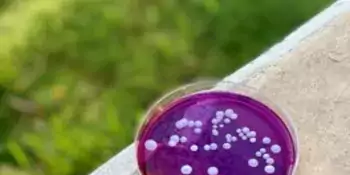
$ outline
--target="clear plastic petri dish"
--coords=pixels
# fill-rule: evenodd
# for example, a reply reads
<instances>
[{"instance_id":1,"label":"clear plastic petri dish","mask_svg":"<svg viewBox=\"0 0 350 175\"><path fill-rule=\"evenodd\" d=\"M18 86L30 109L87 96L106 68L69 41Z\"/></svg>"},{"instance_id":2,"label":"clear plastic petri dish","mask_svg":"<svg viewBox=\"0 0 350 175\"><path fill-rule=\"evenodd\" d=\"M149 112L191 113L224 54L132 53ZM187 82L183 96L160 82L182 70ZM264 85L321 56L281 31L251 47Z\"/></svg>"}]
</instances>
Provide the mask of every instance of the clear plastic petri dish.
<instances>
[{"instance_id":1,"label":"clear plastic petri dish","mask_svg":"<svg viewBox=\"0 0 350 175\"><path fill-rule=\"evenodd\" d=\"M296 131L290 119L283 110L254 89L229 82L202 81L181 87L165 95L152 106L147 113L135 137L136 151L138 169L141 175L264 175L268 174L281 175L294 175L299 156L298 151L298 141Z\"/></svg>"}]
</instances>

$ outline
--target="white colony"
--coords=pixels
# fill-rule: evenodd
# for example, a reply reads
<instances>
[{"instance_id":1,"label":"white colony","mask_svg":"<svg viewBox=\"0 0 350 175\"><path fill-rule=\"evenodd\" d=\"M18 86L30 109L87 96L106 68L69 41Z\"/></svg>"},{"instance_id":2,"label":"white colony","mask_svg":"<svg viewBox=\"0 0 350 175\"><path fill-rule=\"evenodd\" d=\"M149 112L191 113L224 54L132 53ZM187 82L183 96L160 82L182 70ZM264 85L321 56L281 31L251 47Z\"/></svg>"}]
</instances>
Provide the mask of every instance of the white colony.
<instances>
[{"instance_id":1,"label":"white colony","mask_svg":"<svg viewBox=\"0 0 350 175\"><path fill-rule=\"evenodd\" d=\"M194 122L195 127L202 127L203 123L201 121L197 120L196 122L195 120L195 124Z\"/></svg>"},{"instance_id":2,"label":"white colony","mask_svg":"<svg viewBox=\"0 0 350 175\"><path fill-rule=\"evenodd\" d=\"M195 128L194 131L194 133L199 134L203 131L202 130L201 128Z\"/></svg>"},{"instance_id":3,"label":"white colony","mask_svg":"<svg viewBox=\"0 0 350 175\"><path fill-rule=\"evenodd\" d=\"M209 167L207 171L208 175L218 175L219 173L219 172L218 168L211 166L213 167Z\"/></svg>"},{"instance_id":4,"label":"white colony","mask_svg":"<svg viewBox=\"0 0 350 175\"><path fill-rule=\"evenodd\" d=\"M224 150L225 148L226 150L231 148L231 144L229 143L224 143L223 146Z\"/></svg>"},{"instance_id":5,"label":"white colony","mask_svg":"<svg viewBox=\"0 0 350 175\"><path fill-rule=\"evenodd\" d=\"M181 129L187 126L188 124L188 120L185 118L184 118L180 120L175 123L175 125L177 129Z\"/></svg>"},{"instance_id":6,"label":"white colony","mask_svg":"<svg viewBox=\"0 0 350 175\"><path fill-rule=\"evenodd\" d=\"M268 153L264 153L266 154L263 154L263 158L266 159L270 158L270 155Z\"/></svg>"},{"instance_id":7,"label":"white colony","mask_svg":"<svg viewBox=\"0 0 350 175\"><path fill-rule=\"evenodd\" d=\"M225 110L225 114L227 117L231 117L234 113L235 112L231 109L227 109Z\"/></svg>"},{"instance_id":8,"label":"white colony","mask_svg":"<svg viewBox=\"0 0 350 175\"><path fill-rule=\"evenodd\" d=\"M249 138L246 136L242 136L242 138L241 136L242 140L247 140Z\"/></svg>"},{"instance_id":9,"label":"white colony","mask_svg":"<svg viewBox=\"0 0 350 175\"><path fill-rule=\"evenodd\" d=\"M215 143L211 143L210 146L211 151L212 150L216 150L218 147L219 146Z\"/></svg>"},{"instance_id":10,"label":"white colony","mask_svg":"<svg viewBox=\"0 0 350 175\"><path fill-rule=\"evenodd\" d=\"M198 146L196 145L192 145L190 148L190 150L194 152L197 151L198 151Z\"/></svg>"},{"instance_id":11,"label":"white colony","mask_svg":"<svg viewBox=\"0 0 350 175\"><path fill-rule=\"evenodd\" d=\"M149 151L154 151L157 147L158 146L156 141L155 141L151 139L147 140L144 144L145 148Z\"/></svg>"},{"instance_id":12,"label":"white colony","mask_svg":"<svg viewBox=\"0 0 350 175\"><path fill-rule=\"evenodd\" d=\"M232 120L236 120L238 117L239 116L235 113L230 116L230 117Z\"/></svg>"},{"instance_id":13,"label":"white colony","mask_svg":"<svg viewBox=\"0 0 350 175\"><path fill-rule=\"evenodd\" d=\"M271 165L267 165L266 167L265 165L264 171L268 174L273 174L275 171L275 167Z\"/></svg>"},{"instance_id":14,"label":"white colony","mask_svg":"<svg viewBox=\"0 0 350 175\"><path fill-rule=\"evenodd\" d=\"M248 165L251 167L257 167L259 164L258 160L253 158L248 160Z\"/></svg>"},{"instance_id":15,"label":"white colony","mask_svg":"<svg viewBox=\"0 0 350 175\"><path fill-rule=\"evenodd\" d=\"M224 124L220 124L219 127L222 128L224 127Z\"/></svg>"},{"instance_id":16,"label":"white colony","mask_svg":"<svg viewBox=\"0 0 350 175\"><path fill-rule=\"evenodd\" d=\"M262 153L266 153L268 151L264 148L261 148L260 151Z\"/></svg>"},{"instance_id":17,"label":"white colony","mask_svg":"<svg viewBox=\"0 0 350 175\"><path fill-rule=\"evenodd\" d=\"M232 136L231 139L232 142L236 142L238 140L236 136Z\"/></svg>"},{"instance_id":18,"label":"white colony","mask_svg":"<svg viewBox=\"0 0 350 175\"><path fill-rule=\"evenodd\" d=\"M218 119L214 118L211 120L211 121L213 125L215 125L219 123Z\"/></svg>"},{"instance_id":19,"label":"white colony","mask_svg":"<svg viewBox=\"0 0 350 175\"><path fill-rule=\"evenodd\" d=\"M271 143L271 139L268 137L264 137L262 140L263 143L266 144L270 144Z\"/></svg>"},{"instance_id":20,"label":"white colony","mask_svg":"<svg viewBox=\"0 0 350 175\"><path fill-rule=\"evenodd\" d=\"M256 138L251 138L248 140L252 143L255 143L256 142Z\"/></svg>"},{"instance_id":21,"label":"white colony","mask_svg":"<svg viewBox=\"0 0 350 175\"><path fill-rule=\"evenodd\" d=\"M215 115L216 115L217 118L223 118L225 114L224 113L223 111L217 111Z\"/></svg>"},{"instance_id":22,"label":"white colony","mask_svg":"<svg viewBox=\"0 0 350 175\"><path fill-rule=\"evenodd\" d=\"M212 131L212 135L214 136L218 136L219 134L218 130L214 129Z\"/></svg>"},{"instance_id":23,"label":"white colony","mask_svg":"<svg viewBox=\"0 0 350 175\"><path fill-rule=\"evenodd\" d=\"M224 121L224 123L228 124L232 121L228 118L225 118Z\"/></svg>"},{"instance_id":24,"label":"white colony","mask_svg":"<svg viewBox=\"0 0 350 175\"><path fill-rule=\"evenodd\" d=\"M195 123L195 122L191 120L191 121L188 122L188 127L194 127Z\"/></svg>"},{"instance_id":25,"label":"white colony","mask_svg":"<svg viewBox=\"0 0 350 175\"><path fill-rule=\"evenodd\" d=\"M187 138L184 136L183 136L180 138L180 142L183 143L187 142Z\"/></svg>"},{"instance_id":26,"label":"white colony","mask_svg":"<svg viewBox=\"0 0 350 175\"><path fill-rule=\"evenodd\" d=\"M266 163L269 164L274 164L274 162L275 162L273 158L268 158L267 160L266 158Z\"/></svg>"},{"instance_id":27,"label":"white colony","mask_svg":"<svg viewBox=\"0 0 350 175\"><path fill-rule=\"evenodd\" d=\"M183 175L187 175L191 174L193 169L192 168L190 165L183 165L181 168L181 172Z\"/></svg>"},{"instance_id":28,"label":"white colony","mask_svg":"<svg viewBox=\"0 0 350 175\"><path fill-rule=\"evenodd\" d=\"M206 146L205 144L203 148L205 149L203 150L209 151L210 149L210 145L206 144Z\"/></svg>"},{"instance_id":29,"label":"white colony","mask_svg":"<svg viewBox=\"0 0 350 175\"><path fill-rule=\"evenodd\" d=\"M281 147L279 145L275 144L276 145L272 145L270 149L271 149L272 152L276 154L281 152Z\"/></svg>"},{"instance_id":30,"label":"white colony","mask_svg":"<svg viewBox=\"0 0 350 175\"><path fill-rule=\"evenodd\" d=\"M168 146L173 147L175 147L176 146L178 142L172 141L174 140L169 140L168 142Z\"/></svg>"},{"instance_id":31,"label":"white colony","mask_svg":"<svg viewBox=\"0 0 350 175\"><path fill-rule=\"evenodd\" d=\"M170 138L170 140L172 140L176 142L179 142L180 141L180 137L177 135L172 135Z\"/></svg>"},{"instance_id":32,"label":"white colony","mask_svg":"<svg viewBox=\"0 0 350 175\"><path fill-rule=\"evenodd\" d=\"M261 157L262 155L263 154L259 151L258 151L255 153L256 157Z\"/></svg>"},{"instance_id":33,"label":"white colony","mask_svg":"<svg viewBox=\"0 0 350 175\"><path fill-rule=\"evenodd\" d=\"M256 136L257 135L255 131L249 131L251 132L247 133L247 136L250 138L255 138Z\"/></svg>"},{"instance_id":34,"label":"white colony","mask_svg":"<svg viewBox=\"0 0 350 175\"><path fill-rule=\"evenodd\" d=\"M248 134L250 131L251 130L247 127L243 127L242 129L243 133Z\"/></svg>"},{"instance_id":35,"label":"white colony","mask_svg":"<svg viewBox=\"0 0 350 175\"><path fill-rule=\"evenodd\" d=\"M242 131L243 130L239 128L235 131L238 133L241 133Z\"/></svg>"}]
</instances>

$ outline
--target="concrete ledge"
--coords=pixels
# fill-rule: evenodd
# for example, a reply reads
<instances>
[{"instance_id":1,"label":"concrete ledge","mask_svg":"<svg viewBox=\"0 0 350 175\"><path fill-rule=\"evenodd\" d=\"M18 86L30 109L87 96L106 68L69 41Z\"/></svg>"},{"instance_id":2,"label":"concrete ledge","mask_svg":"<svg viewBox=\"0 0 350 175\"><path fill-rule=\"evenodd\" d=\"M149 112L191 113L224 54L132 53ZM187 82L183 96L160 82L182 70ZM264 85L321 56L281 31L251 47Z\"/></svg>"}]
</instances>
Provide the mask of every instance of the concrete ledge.
<instances>
[{"instance_id":1,"label":"concrete ledge","mask_svg":"<svg viewBox=\"0 0 350 175\"><path fill-rule=\"evenodd\" d=\"M246 84L257 89L270 99L284 108L291 116L296 125L299 134L301 157L297 174L304 175L327 175L331 174L350 175L350 107L350 0L342 0L337 2L298 29L276 45L253 61L227 77L223 80ZM134 146L131 145L90 174L92 175L138 175L135 157Z\"/></svg>"}]
</instances>

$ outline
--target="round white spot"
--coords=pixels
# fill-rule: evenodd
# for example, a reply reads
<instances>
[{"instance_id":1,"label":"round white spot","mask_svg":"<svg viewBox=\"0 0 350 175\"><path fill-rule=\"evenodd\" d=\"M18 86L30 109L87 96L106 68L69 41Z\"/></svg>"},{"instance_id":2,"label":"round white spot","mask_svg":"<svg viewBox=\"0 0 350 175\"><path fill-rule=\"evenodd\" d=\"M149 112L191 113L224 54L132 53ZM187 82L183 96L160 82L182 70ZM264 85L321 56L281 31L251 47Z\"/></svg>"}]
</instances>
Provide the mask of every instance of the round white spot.
<instances>
[{"instance_id":1,"label":"round white spot","mask_svg":"<svg viewBox=\"0 0 350 175\"><path fill-rule=\"evenodd\" d=\"M216 136L220 135L219 134L218 130L214 129L212 131L212 135Z\"/></svg>"},{"instance_id":2,"label":"round white spot","mask_svg":"<svg viewBox=\"0 0 350 175\"><path fill-rule=\"evenodd\" d=\"M225 118L224 121L224 123L228 124L232 121L228 118Z\"/></svg>"},{"instance_id":3,"label":"round white spot","mask_svg":"<svg viewBox=\"0 0 350 175\"><path fill-rule=\"evenodd\" d=\"M224 116L225 115L223 111L217 111L216 114L216 118L220 118L219 119L221 118L221 120Z\"/></svg>"},{"instance_id":4,"label":"round white spot","mask_svg":"<svg viewBox=\"0 0 350 175\"><path fill-rule=\"evenodd\" d=\"M209 167L207 171L208 175L218 175L219 173L219 172L218 168L214 167Z\"/></svg>"},{"instance_id":5,"label":"round white spot","mask_svg":"<svg viewBox=\"0 0 350 175\"><path fill-rule=\"evenodd\" d=\"M266 163L269 164L274 164L274 162L275 162L273 158L268 158L267 160L266 158Z\"/></svg>"},{"instance_id":6,"label":"round white spot","mask_svg":"<svg viewBox=\"0 0 350 175\"><path fill-rule=\"evenodd\" d=\"M181 129L187 126L188 124L188 120L184 118L180 120L175 123L175 125L177 129Z\"/></svg>"},{"instance_id":7,"label":"round white spot","mask_svg":"<svg viewBox=\"0 0 350 175\"><path fill-rule=\"evenodd\" d=\"M260 151L262 153L266 153L267 150L265 148L261 148Z\"/></svg>"},{"instance_id":8,"label":"round white spot","mask_svg":"<svg viewBox=\"0 0 350 175\"><path fill-rule=\"evenodd\" d=\"M204 150L209 151L210 149L210 145L206 145L208 144L204 145Z\"/></svg>"},{"instance_id":9,"label":"round white spot","mask_svg":"<svg viewBox=\"0 0 350 175\"><path fill-rule=\"evenodd\" d=\"M230 116L230 117L232 120L236 120L238 117L239 116L235 113Z\"/></svg>"},{"instance_id":10,"label":"round white spot","mask_svg":"<svg viewBox=\"0 0 350 175\"><path fill-rule=\"evenodd\" d=\"M187 138L184 136L183 136L180 138L180 142L183 143L187 142Z\"/></svg>"},{"instance_id":11,"label":"round white spot","mask_svg":"<svg viewBox=\"0 0 350 175\"><path fill-rule=\"evenodd\" d=\"M256 142L256 138L251 138L248 140L252 143L255 143Z\"/></svg>"},{"instance_id":12,"label":"round white spot","mask_svg":"<svg viewBox=\"0 0 350 175\"><path fill-rule=\"evenodd\" d=\"M257 167L259 164L258 160L253 158L254 159L249 159L248 161L248 165L251 167Z\"/></svg>"},{"instance_id":13,"label":"round white spot","mask_svg":"<svg viewBox=\"0 0 350 175\"><path fill-rule=\"evenodd\" d=\"M237 133L241 133L242 131L239 127L236 131Z\"/></svg>"},{"instance_id":14,"label":"round white spot","mask_svg":"<svg viewBox=\"0 0 350 175\"><path fill-rule=\"evenodd\" d=\"M213 122L211 123L215 125L219 123L219 121L215 118L214 119L213 118L211 122Z\"/></svg>"},{"instance_id":15,"label":"round white spot","mask_svg":"<svg viewBox=\"0 0 350 175\"><path fill-rule=\"evenodd\" d=\"M199 134L203 131L202 130L201 128L195 128L194 131L194 133Z\"/></svg>"},{"instance_id":16,"label":"round white spot","mask_svg":"<svg viewBox=\"0 0 350 175\"><path fill-rule=\"evenodd\" d=\"M255 131L251 131L246 135L250 138L253 138L257 136L255 135L257 135Z\"/></svg>"},{"instance_id":17,"label":"round white spot","mask_svg":"<svg viewBox=\"0 0 350 175\"><path fill-rule=\"evenodd\" d=\"M220 124L219 127L222 128L225 126L222 124Z\"/></svg>"},{"instance_id":18,"label":"round white spot","mask_svg":"<svg viewBox=\"0 0 350 175\"><path fill-rule=\"evenodd\" d=\"M232 135L231 140L232 142L236 142L237 141L237 137L233 136Z\"/></svg>"},{"instance_id":19,"label":"round white spot","mask_svg":"<svg viewBox=\"0 0 350 175\"><path fill-rule=\"evenodd\" d=\"M271 165L267 165L266 167L265 165L264 171L268 174L273 174L275 171L275 167Z\"/></svg>"},{"instance_id":20,"label":"round white spot","mask_svg":"<svg viewBox=\"0 0 350 175\"><path fill-rule=\"evenodd\" d=\"M229 143L224 143L223 146L224 150L225 148L226 150L231 148L231 144Z\"/></svg>"},{"instance_id":21,"label":"round white spot","mask_svg":"<svg viewBox=\"0 0 350 175\"><path fill-rule=\"evenodd\" d=\"M264 137L262 141L264 144L270 144L271 143L271 139L268 137Z\"/></svg>"},{"instance_id":22,"label":"round white spot","mask_svg":"<svg viewBox=\"0 0 350 175\"><path fill-rule=\"evenodd\" d=\"M198 121L195 121L194 125L197 127L202 127L203 123L201 121L197 120Z\"/></svg>"},{"instance_id":23,"label":"round white spot","mask_svg":"<svg viewBox=\"0 0 350 175\"><path fill-rule=\"evenodd\" d=\"M270 155L267 153L266 152L263 156L264 159L266 159L270 158Z\"/></svg>"},{"instance_id":24,"label":"round white spot","mask_svg":"<svg viewBox=\"0 0 350 175\"><path fill-rule=\"evenodd\" d=\"M195 122L191 120L191 121L188 122L188 126L190 127L194 127L195 123Z\"/></svg>"},{"instance_id":25,"label":"round white spot","mask_svg":"<svg viewBox=\"0 0 350 175\"><path fill-rule=\"evenodd\" d=\"M242 130L245 134L249 133L250 131L251 130L247 127L243 127Z\"/></svg>"},{"instance_id":26,"label":"round white spot","mask_svg":"<svg viewBox=\"0 0 350 175\"><path fill-rule=\"evenodd\" d=\"M271 151L276 154L281 152L281 147L278 145L276 144L271 146Z\"/></svg>"},{"instance_id":27,"label":"round white spot","mask_svg":"<svg viewBox=\"0 0 350 175\"><path fill-rule=\"evenodd\" d=\"M241 137L245 136L244 133L239 133L240 138Z\"/></svg>"},{"instance_id":28,"label":"round white spot","mask_svg":"<svg viewBox=\"0 0 350 175\"><path fill-rule=\"evenodd\" d=\"M210 146L211 151L212 150L216 150L218 147L219 146L215 143L211 143Z\"/></svg>"},{"instance_id":29,"label":"round white spot","mask_svg":"<svg viewBox=\"0 0 350 175\"><path fill-rule=\"evenodd\" d=\"M249 138L246 136L242 136L242 140L247 140Z\"/></svg>"},{"instance_id":30,"label":"round white spot","mask_svg":"<svg viewBox=\"0 0 350 175\"><path fill-rule=\"evenodd\" d=\"M231 134L227 133L225 136L226 140L230 140L232 136Z\"/></svg>"},{"instance_id":31,"label":"round white spot","mask_svg":"<svg viewBox=\"0 0 350 175\"><path fill-rule=\"evenodd\" d=\"M175 147L176 146L178 142L172 141L174 140L169 140L168 142L168 146L173 147Z\"/></svg>"},{"instance_id":32,"label":"round white spot","mask_svg":"<svg viewBox=\"0 0 350 175\"><path fill-rule=\"evenodd\" d=\"M231 117L234 113L235 112L231 109L227 109L225 110L225 114L227 117Z\"/></svg>"},{"instance_id":33,"label":"round white spot","mask_svg":"<svg viewBox=\"0 0 350 175\"><path fill-rule=\"evenodd\" d=\"M192 168L190 165L183 165L181 168L181 172L183 175L187 175L191 174L193 169Z\"/></svg>"},{"instance_id":34,"label":"round white spot","mask_svg":"<svg viewBox=\"0 0 350 175\"><path fill-rule=\"evenodd\" d=\"M156 141L155 141L151 139L150 139L146 141L144 145L146 149L150 151L154 151L157 147L158 146Z\"/></svg>"},{"instance_id":35,"label":"round white spot","mask_svg":"<svg viewBox=\"0 0 350 175\"><path fill-rule=\"evenodd\" d=\"M172 135L170 138L170 140L172 140L176 142L179 142L180 138L178 135Z\"/></svg>"},{"instance_id":36,"label":"round white spot","mask_svg":"<svg viewBox=\"0 0 350 175\"><path fill-rule=\"evenodd\" d=\"M198 146L196 145L192 145L190 148L190 150L194 152L198 150Z\"/></svg>"},{"instance_id":37,"label":"round white spot","mask_svg":"<svg viewBox=\"0 0 350 175\"><path fill-rule=\"evenodd\" d=\"M254 154L258 157L261 157L262 155L262 153L258 151Z\"/></svg>"},{"instance_id":38,"label":"round white spot","mask_svg":"<svg viewBox=\"0 0 350 175\"><path fill-rule=\"evenodd\" d=\"M217 129L219 127L217 125L213 125L212 127L213 129Z\"/></svg>"}]
</instances>

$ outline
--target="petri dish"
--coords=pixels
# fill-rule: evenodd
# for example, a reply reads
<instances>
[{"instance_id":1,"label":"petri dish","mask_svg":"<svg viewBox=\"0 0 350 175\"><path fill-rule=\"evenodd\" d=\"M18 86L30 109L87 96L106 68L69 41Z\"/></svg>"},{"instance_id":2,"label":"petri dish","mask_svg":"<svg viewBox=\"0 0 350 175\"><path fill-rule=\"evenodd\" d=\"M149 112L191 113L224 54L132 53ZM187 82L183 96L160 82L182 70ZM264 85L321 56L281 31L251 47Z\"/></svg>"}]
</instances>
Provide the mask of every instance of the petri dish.
<instances>
[{"instance_id":1,"label":"petri dish","mask_svg":"<svg viewBox=\"0 0 350 175\"><path fill-rule=\"evenodd\" d=\"M229 82L203 81L183 86L167 94L158 100L147 112L135 138L137 163L140 175L264 175L268 174L281 175L293 175L297 166L299 156L298 151L298 141L295 128L286 113L253 88L236 84Z\"/></svg>"}]
</instances>

